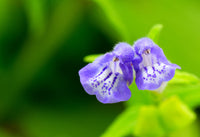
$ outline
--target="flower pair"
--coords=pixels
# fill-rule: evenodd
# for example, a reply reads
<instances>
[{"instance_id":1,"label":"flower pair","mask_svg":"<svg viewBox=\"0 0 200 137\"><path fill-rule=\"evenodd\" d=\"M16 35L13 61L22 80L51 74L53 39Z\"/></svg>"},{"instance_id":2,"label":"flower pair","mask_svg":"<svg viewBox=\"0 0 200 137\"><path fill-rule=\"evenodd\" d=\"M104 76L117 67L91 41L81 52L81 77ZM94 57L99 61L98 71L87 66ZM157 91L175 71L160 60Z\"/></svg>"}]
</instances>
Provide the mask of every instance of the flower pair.
<instances>
[{"instance_id":1,"label":"flower pair","mask_svg":"<svg viewBox=\"0 0 200 137\"><path fill-rule=\"evenodd\" d=\"M94 62L87 65L79 71L80 80L83 87L87 93L91 95L95 95L100 102L105 103L114 103L128 100L131 96L131 92L128 86L132 83L135 74L135 79L138 89L143 90L147 89L148 90L155 90L159 88L163 83L172 79L174 75L177 68L180 69L178 65L170 63L165 56L161 48L157 45L149 38L141 38L135 42L133 47L126 43L120 43L115 46L113 51L105 54L97 58Z\"/></svg>"}]
</instances>

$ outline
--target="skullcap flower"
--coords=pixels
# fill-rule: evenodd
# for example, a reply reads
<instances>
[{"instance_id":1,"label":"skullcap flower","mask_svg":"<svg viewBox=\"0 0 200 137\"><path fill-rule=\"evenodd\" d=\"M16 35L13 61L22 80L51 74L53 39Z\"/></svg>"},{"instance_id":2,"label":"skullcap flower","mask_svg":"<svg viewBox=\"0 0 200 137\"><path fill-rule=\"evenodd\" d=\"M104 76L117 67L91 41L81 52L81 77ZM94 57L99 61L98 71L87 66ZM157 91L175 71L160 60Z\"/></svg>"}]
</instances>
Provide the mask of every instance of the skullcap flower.
<instances>
[{"instance_id":1,"label":"skullcap flower","mask_svg":"<svg viewBox=\"0 0 200 137\"><path fill-rule=\"evenodd\" d=\"M80 81L83 87L88 94L92 95L96 95L97 98L100 102L105 103L114 103L128 100L131 96L131 92L128 86L132 83L133 79L133 69L132 62L134 58L134 53L133 49L129 44L125 43L120 43L115 46L113 51L105 54L97 58L94 62L89 64L84 67L79 71Z\"/></svg>"},{"instance_id":2,"label":"skullcap flower","mask_svg":"<svg viewBox=\"0 0 200 137\"><path fill-rule=\"evenodd\" d=\"M163 83L172 79L175 73L175 70L180 68L178 65L170 63L165 56L161 48L152 41L151 39L147 38L141 38L135 42L133 47L134 49L135 54L135 58L133 62L134 68L136 73L136 77L135 81L137 85L138 89L143 90L147 89L148 90L155 90L159 88Z\"/></svg>"},{"instance_id":3,"label":"skullcap flower","mask_svg":"<svg viewBox=\"0 0 200 137\"><path fill-rule=\"evenodd\" d=\"M105 54L97 58L94 62L89 64L84 67L79 71L80 81L83 87L87 93L91 95L95 95L100 102L105 103L114 103L128 100L131 96L131 92L128 87L132 82L135 74L136 75L135 80L137 86L139 90L153 90L162 91L167 82L173 78L176 70L181 68L178 65L170 63L165 56L161 48L157 45L149 38L141 38L135 42L133 47L126 43L120 43L115 46L113 51Z\"/></svg>"}]
</instances>

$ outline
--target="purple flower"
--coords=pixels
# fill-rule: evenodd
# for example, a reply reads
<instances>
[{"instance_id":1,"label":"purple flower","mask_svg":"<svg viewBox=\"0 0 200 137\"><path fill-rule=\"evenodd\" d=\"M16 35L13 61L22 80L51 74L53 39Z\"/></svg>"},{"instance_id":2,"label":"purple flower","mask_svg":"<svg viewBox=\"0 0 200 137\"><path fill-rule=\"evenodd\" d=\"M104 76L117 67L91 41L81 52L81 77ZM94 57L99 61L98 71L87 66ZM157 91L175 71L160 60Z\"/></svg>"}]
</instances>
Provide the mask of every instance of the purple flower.
<instances>
[{"instance_id":1,"label":"purple flower","mask_svg":"<svg viewBox=\"0 0 200 137\"><path fill-rule=\"evenodd\" d=\"M129 45L125 43L120 43L115 46L115 47L113 52L106 53L106 54L101 56L94 61L94 62L87 65L79 71L80 80L83 87L88 94L92 95L96 95L97 98L100 102L105 103L114 103L128 100L131 96L131 92L128 87L131 84L133 80L133 71L132 62L134 57L134 53L132 47Z\"/></svg>"},{"instance_id":2,"label":"purple flower","mask_svg":"<svg viewBox=\"0 0 200 137\"><path fill-rule=\"evenodd\" d=\"M168 81L172 79L175 73L175 71L178 67L179 70L181 68L179 66L175 64L171 64L167 59L164 54L161 48L152 41L151 39L147 38L141 38L134 43L134 51L136 56L134 61L133 62L134 68L136 72L136 82L138 89L143 90L147 89L148 90L153 90L158 89L161 85L165 85L166 81Z\"/></svg>"}]
</instances>

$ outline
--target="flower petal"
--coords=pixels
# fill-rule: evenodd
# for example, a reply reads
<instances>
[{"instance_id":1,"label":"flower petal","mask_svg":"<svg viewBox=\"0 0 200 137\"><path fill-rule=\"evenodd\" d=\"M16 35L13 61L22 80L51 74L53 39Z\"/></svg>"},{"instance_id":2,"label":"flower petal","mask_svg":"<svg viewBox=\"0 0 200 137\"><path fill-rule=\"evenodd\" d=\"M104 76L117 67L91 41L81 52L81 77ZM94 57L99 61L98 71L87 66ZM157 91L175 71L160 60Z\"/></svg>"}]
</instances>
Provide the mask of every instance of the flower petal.
<instances>
[{"instance_id":1,"label":"flower petal","mask_svg":"<svg viewBox=\"0 0 200 137\"><path fill-rule=\"evenodd\" d=\"M118 73L112 74L108 80L101 84L97 90L99 91L96 95L98 100L103 103L116 103L121 101L125 101L129 99L131 96L131 92L128 87L126 82L121 74Z\"/></svg>"},{"instance_id":2,"label":"flower petal","mask_svg":"<svg viewBox=\"0 0 200 137\"><path fill-rule=\"evenodd\" d=\"M107 67L107 63L113 59L113 54L110 53L106 53L106 54L99 57L92 63L90 63L84 67L79 71L80 81L83 86L85 90L88 94L93 95L95 94L95 92L92 87L87 84L88 80L92 78L99 73L103 73L108 66Z\"/></svg>"},{"instance_id":3,"label":"flower petal","mask_svg":"<svg viewBox=\"0 0 200 137\"><path fill-rule=\"evenodd\" d=\"M124 76L124 79L128 82L127 85L130 85L132 83L133 79L133 68L131 64L127 64L125 65L121 63L119 64Z\"/></svg>"},{"instance_id":4,"label":"flower petal","mask_svg":"<svg viewBox=\"0 0 200 137\"><path fill-rule=\"evenodd\" d=\"M147 38L142 38L137 41L136 41L134 45L134 49L138 58L137 57L137 61L134 62L134 66L136 73L136 83L139 89L143 90L146 89L150 90L154 90L159 88L163 82L168 81L172 79L175 73L175 70L180 68L179 66L175 64L171 64L167 59L164 54L161 48L152 41L151 39Z\"/></svg>"},{"instance_id":5,"label":"flower petal","mask_svg":"<svg viewBox=\"0 0 200 137\"><path fill-rule=\"evenodd\" d=\"M113 53L117 56L118 56L121 63L129 63L133 61L134 57L134 52L132 47L128 44L124 42L120 42L122 43L118 43L114 48L114 49Z\"/></svg>"},{"instance_id":6,"label":"flower petal","mask_svg":"<svg viewBox=\"0 0 200 137\"><path fill-rule=\"evenodd\" d=\"M161 85L164 81L168 81L172 79L174 77L175 71L178 67L176 65L172 64L173 65L169 65L162 63L157 63L152 66L148 66L143 68L136 73L136 82L138 89L143 90L147 89L150 90L154 90L160 87Z\"/></svg>"},{"instance_id":7,"label":"flower petal","mask_svg":"<svg viewBox=\"0 0 200 137\"><path fill-rule=\"evenodd\" d=\"M112 60L116 58L115 54L111 53L108 53L104 55L95 60L94 62L89 64L83 68L79 71L80 80L86 92L91 95L96 95L98 100L103 103L114 103L122 101L125 101L129 99L131 95L131 93L128 87L127 82L132 81L131 78L126 78L126 76L122 73L126 71L123 69L127 67L126 66L122 66L125 67L121 69L119 60L117 61ZM128 73L129 69L130 68L127 68L126 73ZM126 80L128 79L129 81Z\"/></svg>"}]
</instances>

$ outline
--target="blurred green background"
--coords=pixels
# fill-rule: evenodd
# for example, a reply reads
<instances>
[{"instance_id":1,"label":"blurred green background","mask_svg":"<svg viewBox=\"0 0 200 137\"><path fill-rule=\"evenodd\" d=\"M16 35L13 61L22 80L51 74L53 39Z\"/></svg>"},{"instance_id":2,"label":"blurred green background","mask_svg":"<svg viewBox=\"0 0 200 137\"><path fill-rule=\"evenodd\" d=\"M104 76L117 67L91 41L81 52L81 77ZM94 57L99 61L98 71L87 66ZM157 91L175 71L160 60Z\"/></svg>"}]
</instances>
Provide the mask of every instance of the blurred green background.
<instances>
[{"instance_id":1,"label":"blurred green background","mask_svg":"<svg viewBox=\"0 0 200 137\"><path fill-rule=\"evenodd\" d=\"M83 57L90 54L104 53L111 50L114 45L122 40L132 45L134 41L141 37L146 36L150 28L155 24L163 24L164 28L161 34L159 42L169 60L181 66L182 70L193 73L200 77L199 69L200 65L199 57L200 45L200 1L196 0L125 0L32 0L0 0L0 137L99 137L119 113L123 111L124 107L122 103L105 105L98 102L95 97L87 95L80 84L78 73L79 69L86 65L83 61Z\"/></svg>"}]
</instances>

